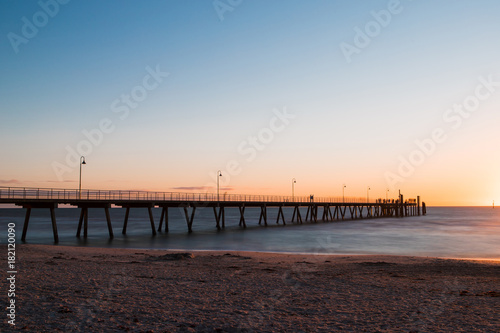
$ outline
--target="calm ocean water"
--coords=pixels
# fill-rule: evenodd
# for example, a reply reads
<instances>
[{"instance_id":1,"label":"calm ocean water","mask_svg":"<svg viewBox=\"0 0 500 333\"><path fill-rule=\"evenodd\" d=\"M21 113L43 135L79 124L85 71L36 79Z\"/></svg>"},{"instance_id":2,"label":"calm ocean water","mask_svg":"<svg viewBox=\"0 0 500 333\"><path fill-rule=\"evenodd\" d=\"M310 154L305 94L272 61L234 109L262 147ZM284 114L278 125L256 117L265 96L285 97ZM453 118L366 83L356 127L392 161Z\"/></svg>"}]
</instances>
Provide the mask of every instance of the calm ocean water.
<instances>
[{"instance_id":1,"label":"calm ocean water","mask_svg":"<svg viewBox=\"0 0 500 333\"><path fill-rule=\"evenodd\" d=\"M79 215L79 209L61 208L56 210L60 245L104 247L198 250L223 250L339 254L379 254L447 257L456 258L477 258L500 259L500 207L496 209L484 207L428 207L428 215L419 217L348 220L337 222L320 222L316 224L290 225L285 226L275 224L277 210L268 209L269 227L258 226L259 209L248 208L245 212L247 229L238 228L239 216L238 208L226 210L226 230L216 231L213 210L206 208L196 210L192 233L188 234L185 220L180 209L169 209L170 233L161 232L152 237L147 210L142 208L131 209L126 237L121 234L125 209L110 209L115 239L108 241L108 233L103 209L89 209L89 236L86 240L75 238ZM49 209L34 209L31 216L26 243L33 244L53 244ZM2 208L0 212L0 243L5 244L7 240L7 223L12 222L16 223L16 236L20 244L25 210ZM153 209L155 222L158 227L161 209ZM285 211L285 218L290 221L292 209Z\"/></svg>"}]
</instances>

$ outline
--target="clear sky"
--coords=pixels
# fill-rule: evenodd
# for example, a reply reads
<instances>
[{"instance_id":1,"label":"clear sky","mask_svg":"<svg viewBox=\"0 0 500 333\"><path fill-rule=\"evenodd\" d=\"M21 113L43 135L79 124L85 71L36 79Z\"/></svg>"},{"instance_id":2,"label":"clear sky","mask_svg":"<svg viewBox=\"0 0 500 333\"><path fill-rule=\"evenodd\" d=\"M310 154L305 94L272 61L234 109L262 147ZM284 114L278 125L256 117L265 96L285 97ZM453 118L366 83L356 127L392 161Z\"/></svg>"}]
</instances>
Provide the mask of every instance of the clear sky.
<instances>
[{"instance_id":1,"label":"clear sky","mask_svg":"<svg viewBox=\"0 0 500 333\"><path fill-rule=\"evenodd\" d=\"M291 195L291 179L296 178L295 195L341 196L344 183L346 196L365 196L370 186L370 197L396 196L398 189L408 198L419 195L430 205L490 205L496 198L500 205L500 45L498 41L500 2L492 1L343 1L293 0L147 1L5 0L0 3L1 54L0 69L0 186L78 188L79 156L84 155L83 188L214 192L217 170L222 170L221 185L225 193Z\"/></svg>"}]
</instances>

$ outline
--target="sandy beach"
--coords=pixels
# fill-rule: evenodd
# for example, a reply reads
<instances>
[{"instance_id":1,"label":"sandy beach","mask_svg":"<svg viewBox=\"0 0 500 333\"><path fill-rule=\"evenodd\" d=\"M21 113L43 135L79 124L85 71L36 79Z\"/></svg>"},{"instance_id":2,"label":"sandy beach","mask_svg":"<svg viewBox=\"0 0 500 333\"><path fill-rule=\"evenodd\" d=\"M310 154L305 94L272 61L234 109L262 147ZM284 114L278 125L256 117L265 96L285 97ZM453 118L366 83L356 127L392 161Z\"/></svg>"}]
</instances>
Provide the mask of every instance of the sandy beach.
<instances>
[{"instance_id":1,"label":"sandy beach","mask_svg":"<svg viewBox=\"0 0 500 333\"><path fill-rule=\"evenodd\" d=\"M199 252L71 247L42 245L18 245L16 253L18 269L16 280L16 330L33 332L317 332L500 332L500 262L472 261L430 258L389 256L358 256L300 255L246 252ZM12 329L4 318L1 331L6 332ZM7 296L1 298L3 309L7 306ZM2 272L5 281L6 270Z\"/></svg>"}]
</instances>

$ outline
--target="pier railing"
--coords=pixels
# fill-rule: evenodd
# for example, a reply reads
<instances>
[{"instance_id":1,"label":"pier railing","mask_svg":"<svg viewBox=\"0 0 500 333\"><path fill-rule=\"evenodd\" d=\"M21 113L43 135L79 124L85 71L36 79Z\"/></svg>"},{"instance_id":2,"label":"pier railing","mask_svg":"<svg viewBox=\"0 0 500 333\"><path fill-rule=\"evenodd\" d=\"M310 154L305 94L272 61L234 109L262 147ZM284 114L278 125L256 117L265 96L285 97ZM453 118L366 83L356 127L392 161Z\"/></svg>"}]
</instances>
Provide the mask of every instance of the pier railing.
<instances>
[{"instance_id":1,"label":"pier railing","mask_svg":"<svg viewBox=\"0 0 500 333\"><path fill-rule=\"evenodd\" d=\"M112 200L121 201L141 201L145 200L152 201L210 201L233 202L315 202L319 203L324 202L366 203L368 198L356 197L327 197L293 196L265 195L225 194L220 194L218 199L217 194L211 193L160 192L148 191L106 190L98 190L82 189L81 193L76 189L35 188L19 187L0 187L0 199L5 200L60 200L64 201L85 200L90 200L97 201L104 200L108 201Z\"/></svg>"}]
</instances>

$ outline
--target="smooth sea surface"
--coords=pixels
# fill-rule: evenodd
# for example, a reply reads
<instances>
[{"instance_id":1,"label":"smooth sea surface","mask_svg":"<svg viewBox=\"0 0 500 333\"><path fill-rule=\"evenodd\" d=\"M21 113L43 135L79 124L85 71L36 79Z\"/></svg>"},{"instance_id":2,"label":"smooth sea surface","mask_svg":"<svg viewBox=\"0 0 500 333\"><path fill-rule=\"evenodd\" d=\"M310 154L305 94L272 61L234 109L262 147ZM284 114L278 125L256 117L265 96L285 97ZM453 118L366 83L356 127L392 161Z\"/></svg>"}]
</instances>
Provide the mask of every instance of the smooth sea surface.
<instances>
[{"instance_id":1,"label":"smooth sea surface","mask_svg":"<svg viewBox=\"0 0 500 333\"><path fill-rule=\"evenodd\" d=\"M125 248L194 250L222 250L324 254L376 254L466 258L500 259L500 208L482 207L428 207L426 216L353 220L347 219L343 221L296 224L290 224L292 209L285 209L286 226L276 224L277 209L268 209L268 227L258 225L260 209L247 208L245 212L247 229L239 227L239 212L237 208L226 209L226 229L217 232L212 208L200 208L196 210L193 226L193 233L189 234L182 209L169 208L169 233L161 232L152 237L147 208L131 208L126 236L121 233L126 209L112 208L110 212L115 238L109 241L104 209L89 209L88 238L77 238L76 233L80 210L75 208L57 208L56 214L59 236L59 245ZM26 244L54 244L49 209L32 209ZM0 243L5 244L7 240L7 225L11 222L16 223L16 242L20 245L25 213L24 209L0 208ZM153 212L157 229L159 222L161 209L155 208Z\"/></svg>"}]
</instances>

